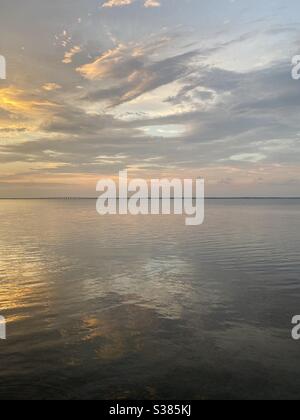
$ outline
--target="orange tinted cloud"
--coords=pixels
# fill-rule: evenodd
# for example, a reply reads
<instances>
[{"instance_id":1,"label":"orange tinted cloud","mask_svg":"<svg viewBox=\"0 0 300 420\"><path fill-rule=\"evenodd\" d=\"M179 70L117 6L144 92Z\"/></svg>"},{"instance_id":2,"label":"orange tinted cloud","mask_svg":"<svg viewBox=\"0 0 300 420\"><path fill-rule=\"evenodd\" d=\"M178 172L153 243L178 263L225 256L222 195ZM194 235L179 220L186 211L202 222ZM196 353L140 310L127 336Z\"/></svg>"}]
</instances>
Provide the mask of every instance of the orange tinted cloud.
<instances>
[{"instance_id":1,"label":"orange tinted cloud","mask_svg":"<svg viewBox=\"0 0 300 420\"><path fill-rule=\"evenodd\" d=\"M22 89L17 88L13 86L11 86L0 90L0 108L12 114L19 115L17 114L27 115L31 117L34 115L40 115L44 112L45 108L49 109L57 106L57 105L45 99L38 97L34 95L29 95Z\"/></svg>"}]
</instances>

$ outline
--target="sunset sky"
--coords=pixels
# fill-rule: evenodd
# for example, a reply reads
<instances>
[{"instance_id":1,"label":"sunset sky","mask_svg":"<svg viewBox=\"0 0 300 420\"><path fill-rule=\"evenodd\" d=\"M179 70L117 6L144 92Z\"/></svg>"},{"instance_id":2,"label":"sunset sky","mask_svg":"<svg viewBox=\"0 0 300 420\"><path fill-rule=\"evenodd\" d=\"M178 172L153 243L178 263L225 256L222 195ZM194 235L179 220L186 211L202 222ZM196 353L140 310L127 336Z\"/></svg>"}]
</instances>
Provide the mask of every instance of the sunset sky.
<instances>
[{"instance_id":1,"label":"sunset sky","mask_svg":"<svg viewBox=\"0 0 300 420\"><path fill-rule=\"evenodd\" d=\"M103 177L116 176L120 170L128 169L131 177L155 178L162 177L204 177L208 196L300 196L299 154L300 124L300 83L291 78L291 59L300 53L300 3L295 0L129 0L25 0L0 0L0 54L7 60L7 80L0 80L0 197L96 196L96 181Z\"/></svg>"}]
</instances>

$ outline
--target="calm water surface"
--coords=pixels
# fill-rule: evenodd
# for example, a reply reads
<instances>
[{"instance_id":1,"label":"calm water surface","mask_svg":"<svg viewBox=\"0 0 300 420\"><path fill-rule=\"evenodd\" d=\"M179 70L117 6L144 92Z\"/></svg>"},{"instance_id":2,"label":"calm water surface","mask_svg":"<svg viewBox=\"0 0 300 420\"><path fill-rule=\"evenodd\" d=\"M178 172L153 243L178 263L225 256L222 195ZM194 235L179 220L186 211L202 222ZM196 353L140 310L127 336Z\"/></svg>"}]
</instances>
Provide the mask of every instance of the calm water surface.
<instances>
[{"instance_id":1,"label":"calm water surface","mask_svg":"<svg viewBox=\"0 0 300 420\"><path fill-rule=\"evenodd\" d=\"M291 340L291 317L300 313L300 200L220 200L207 202L205 225L197 227L186 227L182 216L99 217L95 210L95 202L90 200L67 201L59 200L39 201L0 201L0 314L8 320L8 339L0 342L0 399L57 399L102 399L119 398L139 399L300 398L300 343Z\"/></svg>"}]
</instances>

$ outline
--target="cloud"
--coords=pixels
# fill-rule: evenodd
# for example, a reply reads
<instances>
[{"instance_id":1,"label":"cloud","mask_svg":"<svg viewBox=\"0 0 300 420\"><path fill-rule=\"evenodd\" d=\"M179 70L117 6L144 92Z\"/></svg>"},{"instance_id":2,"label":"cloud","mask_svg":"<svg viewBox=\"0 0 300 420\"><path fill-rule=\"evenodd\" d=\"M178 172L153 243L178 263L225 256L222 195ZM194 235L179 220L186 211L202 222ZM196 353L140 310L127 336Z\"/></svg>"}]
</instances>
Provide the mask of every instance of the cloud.
<instances>
[{"instance_id":1,"label":"cloud","mask_svg":"<svg viewBox=\"0 0 300 420\"><path fill-rule=\"evenodd\" d=\"M56 83L47 83L45 84L44 84L42 88L46 91L51 92L51 91L55 91L63 88L62 87L62 86Z\"/></svg>"},{"instance_id":2,"label":"cloud","mask_svg":"<svg viewBox=\"0 0 300 420\"><path fill-rule=\"evenodd\" d=\"M162 38L153 43L140 44L121 44L114 48L104 53L93 62L80 67L76 70L86 79L95 82L108 82L110 87L95 89L95 86L84 98L90 101L98 101L107 100L111 106L115 106L129 102L147 93L187 76L191 71L191 64L193 59L199 55L199 50L194 50L159 59L154 54L168 45L171 41L167 38Z\"/></svg>"},{"instance_id":3,"label":"cloud","mask_svg":"<svg viewBox=\"0 0 300 420\"><path fill-rule=\"evenodd\" d=\"M35 93L29 93L23 89L12 86L0 89L0 117L1 127L9 132L17 131L21 128L23 130L33 131L36 130L39 124L43 119L46 114L49 119L56 110L61 108L59 104L48 99L43 94Z\"/></svg>"},{"instance_id":4,"label":"cloud","mask_svg":"<svg viewBox=\"0 0 300 420\"><path fill-rule=\"evenodd\" d=\"M148 8L156 7L160 7L161 5L160 1L156 0L146 0L144 4L145 7Z\"/></svg>"},{"instance_id":5,"label":"cloud","mask_svg":"<svg viewBox=\"0 0 300 420\"><path fill-rule=\"evenodd\" d=\"M267 156L260 153L243 153L245 154L234 155L229 158L229 160L236 161L245 162L256 163L266 159Z\"/></svg>"},{"instance_id":6,"label":"cloud","mask_svg":"<svg viewBox=\"0 0 300 420\"><path fill-rule=\"evenodd\" d=\"M65 53L63 61L64 64L68 64L72 63L73 59L74 56L78 54L82 51L82 48L79 46L75 46L70 49L70 50Z\"/></svg>"},{"instance_id":7,"label":"cloud","mask_svg":"<svg viewBox=\"0 0 300 420\"><path fill-rule=\"evenodd\" d=\"M108 0L108 1L104 3L102 7L108 7L110 8L115 7L126 6L131 4L136 0Z\"/></svg>"},{"instance_id":8,"label":"cloud","mask_svg":"<svg viewBox=\"0 0 300 420\"><path fill-rule=\"evenodd\" d=\"M133 4L136 0L107 0L102 6L102 7L107 8L119 7L126 6ZM160 7L161 4L159 0L145 0L144 5L145 8L149 8Z\"/></svg>"}]
</instances>

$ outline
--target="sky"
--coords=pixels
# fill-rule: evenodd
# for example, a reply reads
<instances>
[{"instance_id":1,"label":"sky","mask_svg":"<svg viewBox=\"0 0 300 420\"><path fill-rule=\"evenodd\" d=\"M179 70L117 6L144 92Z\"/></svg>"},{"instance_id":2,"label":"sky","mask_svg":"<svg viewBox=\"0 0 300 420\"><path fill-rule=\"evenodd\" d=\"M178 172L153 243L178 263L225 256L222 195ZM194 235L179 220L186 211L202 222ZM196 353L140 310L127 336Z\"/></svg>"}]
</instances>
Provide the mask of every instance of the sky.
<instances>
[{"instance_id":1,"label":"sky","mask_svg":"<svg viewBox=\"0 0 300 420\"><path fill-rule=\"evenodd\" d=\"M0 197L96 196L96 183L100 178L115 177L126 168L131 178L205 178L207 196L299 196L300 82L291 78L292 57L300 54L300 2L294 0L133 0L0 0L0 54L6 58L7 80L0 80Z\"/></svg>"}]
</instances>

